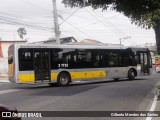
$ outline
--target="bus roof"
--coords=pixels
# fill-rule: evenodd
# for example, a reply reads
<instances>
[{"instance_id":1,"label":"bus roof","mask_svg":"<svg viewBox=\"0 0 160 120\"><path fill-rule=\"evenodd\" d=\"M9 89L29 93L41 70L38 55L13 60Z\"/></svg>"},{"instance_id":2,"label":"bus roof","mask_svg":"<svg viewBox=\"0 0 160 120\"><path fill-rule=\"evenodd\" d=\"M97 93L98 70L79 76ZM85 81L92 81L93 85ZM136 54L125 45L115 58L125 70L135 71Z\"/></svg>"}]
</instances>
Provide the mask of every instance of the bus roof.
<instances>
[{"instance_id":1,"label":"bus roof","mask_svg":"<svg viewBox=\"0 0 160 120\"><path fill-rule=\"evenodd\" d=\"M135 47L130 46L132 47L127 46L117 45L112 45L100 44L96 45L94 44L90 45L86 44L88 45L80 44L64 44L60 45L54 44L13 44L17 47L22 48L71 48L75 49L73 48L77 49L75 48L80 49L129 49L129 48L133 50L134 52L134 50L138 51L137 50L143 51L147 51L150 49L143 47L139 47L135 46Z\"/></svg>"}]
</instances>

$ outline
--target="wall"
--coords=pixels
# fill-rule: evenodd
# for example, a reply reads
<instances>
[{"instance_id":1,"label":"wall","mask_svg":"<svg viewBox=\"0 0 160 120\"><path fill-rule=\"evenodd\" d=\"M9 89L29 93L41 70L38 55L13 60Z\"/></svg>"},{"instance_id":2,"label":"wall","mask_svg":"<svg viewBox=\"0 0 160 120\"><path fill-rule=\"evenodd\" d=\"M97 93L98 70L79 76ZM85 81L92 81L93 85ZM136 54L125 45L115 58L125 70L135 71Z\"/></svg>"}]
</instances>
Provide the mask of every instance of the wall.
<instances>
[{"instance_id":1,"label":"wall","mask_svg":"<svg viewBox=\"0 0 160 120\"><path fill-rule=\"evenodd\" d=\"M15 43L26 43L26 41L0 41L1 45L0 43L1 47L0 46L2 53L2 54L4 56L0 57L0 77L7 77L8 75L8 50L9 46Z\"/></svg>"}]
</instances>

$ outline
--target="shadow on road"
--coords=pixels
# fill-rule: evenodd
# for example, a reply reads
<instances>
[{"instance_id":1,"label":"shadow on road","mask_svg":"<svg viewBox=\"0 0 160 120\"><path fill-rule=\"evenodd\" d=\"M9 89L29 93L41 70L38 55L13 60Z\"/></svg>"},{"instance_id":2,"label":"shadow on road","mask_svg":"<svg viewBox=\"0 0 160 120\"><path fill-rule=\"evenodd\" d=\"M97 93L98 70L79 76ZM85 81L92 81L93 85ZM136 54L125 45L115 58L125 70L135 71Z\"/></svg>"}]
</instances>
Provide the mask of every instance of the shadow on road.
<instances>
[{"instance_id":1,"label":"shadow on road","mask_svg":"<svg viewBox=\"0 0 160 120\"><path fill-rule=\"evenodd\" d=\"M33 85L24 86L24 84L21 88L20 86L20 89L40 89L45 88L43 89L48 88L67 88L77 86L84 86L88 85L86 86L93 85L97 85L101 86L106 84L104 83L115 83L122 82L131 81L129 82L144 80L148 80L144 78L137 78L133 80L126 79L112 80L105 80L97 81L99 80L95 81L88 81L74 82L68 85L69 86L62 87L58 86L55 82L52 86L48 84Z\"/></svg>"},{"instance_id":2,"label":"shadow on road","mask_svg":"<svg viewBox=\"0 0 160 120\"><path fill-rule=\"evenodd\" d=\"M30 85L23 84L23 86L19 88L26 89L35 89L50 88L54 88L52 87L61 88L65 88L77 86L93 85L95 84L96 85L101 85L101 86L105 84L103 83L111 83L120 82L124 82L128 81L133 82L139 80L148 80L144 78L137 78L133 80L126 79L112 80L114 79L106 80L105 79L101 80L88 81L74 82L72 83L67 86L63 87L58 86L55 82L52 86L48 84Z\"/></svg>"},{"instance_id":3,"label":"shadow on road","mask_svg":"<svg viewBox=\"0 0 160 120\"><path fill-rule=\"evenodd\" d=\"M47 84L38 85L22 86L18 88L21 89L32 91L30 95L39 96L72 96L72 95L81 93L89 90L103 86L109 85L111 84L115 84L123 82L130 82L128 83L132 82L144 80L148 80L146 79L138 78L134 80L124 79L122 79L117 81L111 80L101 81L87 82L77 83L73 83L65 87L59 87L55 84L54 86L51 86Z\"/></svg>"}]
</instances>

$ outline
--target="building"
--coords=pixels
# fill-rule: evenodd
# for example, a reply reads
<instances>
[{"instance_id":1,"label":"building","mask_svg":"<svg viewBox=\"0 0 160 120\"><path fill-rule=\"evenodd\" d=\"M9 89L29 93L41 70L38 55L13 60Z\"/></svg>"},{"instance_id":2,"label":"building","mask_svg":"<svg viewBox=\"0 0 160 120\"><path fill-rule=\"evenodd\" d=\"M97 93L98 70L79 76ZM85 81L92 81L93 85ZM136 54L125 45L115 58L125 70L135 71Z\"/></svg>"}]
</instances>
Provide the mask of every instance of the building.
<instances>
[{"instance_id":1,"label":"building","mask_svg":"<svg viewBox=\"0 0 160 120\"><path fill-rule=\"evenodd\" d=\"M10 45L17 43L25 43L28 41L6 41L0 40L0 77L4 77L7 76L8 72L8 49Z\"/></svg>"},{"instance_id":2,"label":"building","mask_svg":"<svg viewBox=\"0 0 160 120\"><path fill-rule=\"evenodd\" d=\"M63 37L65 38L60 38L60 43L63 44L75 42L79 42L73 37ZM34 42L34 44L56 44L56 40L53 38L49 38L49 39L44 41Z\"/></svg>"}]
</instances>

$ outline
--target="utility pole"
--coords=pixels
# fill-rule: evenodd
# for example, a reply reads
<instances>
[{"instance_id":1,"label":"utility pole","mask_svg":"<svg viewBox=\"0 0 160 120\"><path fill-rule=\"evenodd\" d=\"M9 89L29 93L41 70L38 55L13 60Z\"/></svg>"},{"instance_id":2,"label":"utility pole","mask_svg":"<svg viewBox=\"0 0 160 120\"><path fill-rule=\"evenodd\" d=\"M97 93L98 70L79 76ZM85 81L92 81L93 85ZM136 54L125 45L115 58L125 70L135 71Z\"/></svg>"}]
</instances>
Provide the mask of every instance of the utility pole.
<instances>
[{"instance_id":1,"label":"utility pole","mask_svg":"<svg viewBox=\"0 0 160 120\"><path fill-rule=\"evenodd\" d=\"M54 27L55 33L56 43L59 44L60 44L60 34L58 21L58 17L56 4L56 0L52 0L53 4L53 11L54 23Z\"/></svg>"}]
</instances>

